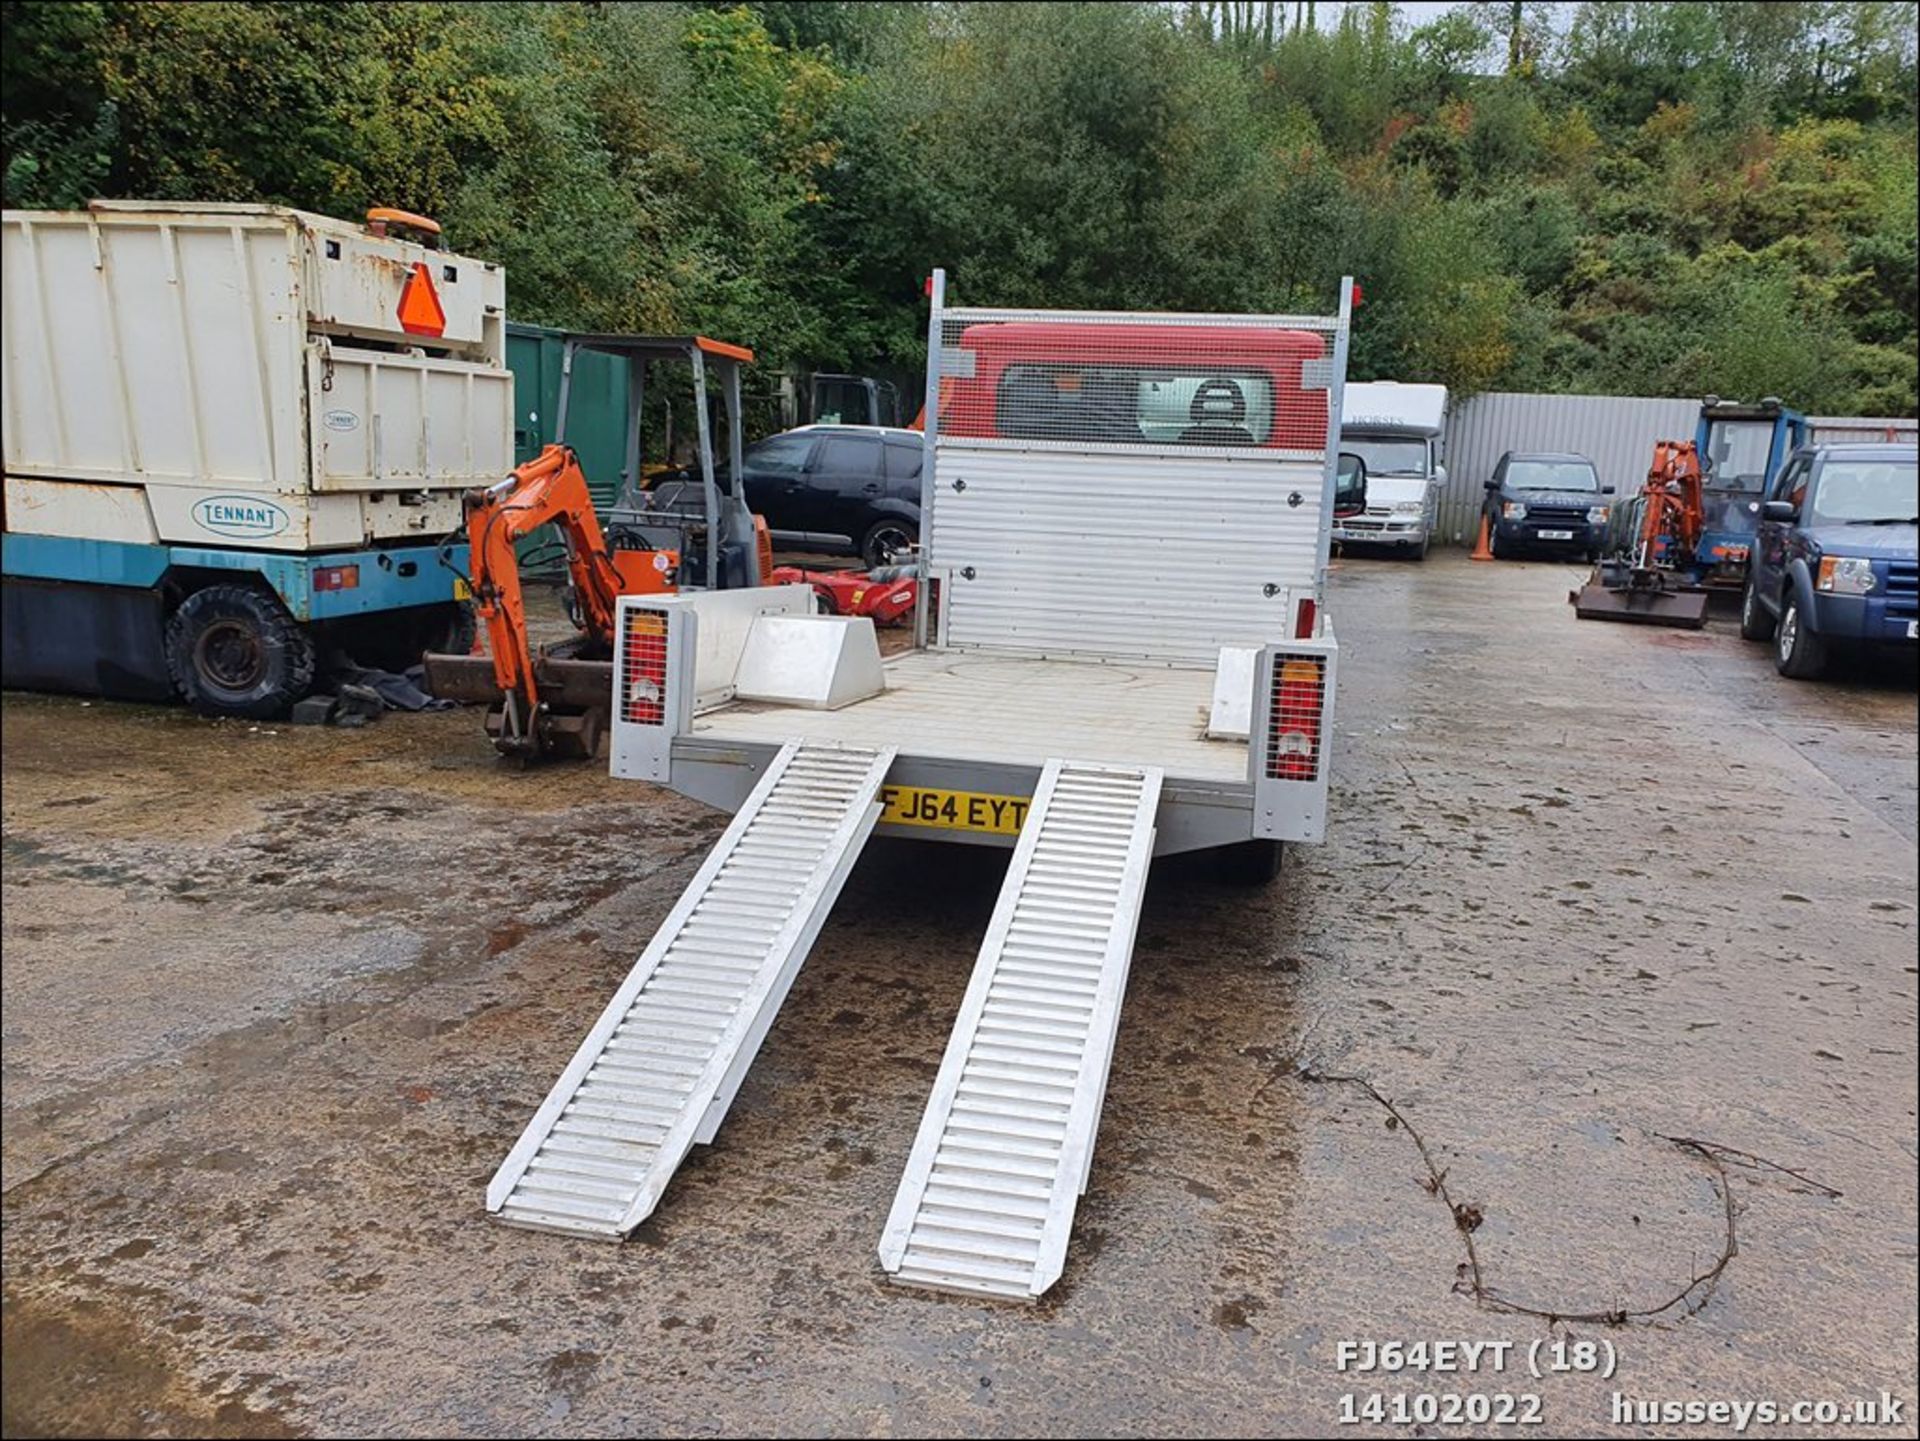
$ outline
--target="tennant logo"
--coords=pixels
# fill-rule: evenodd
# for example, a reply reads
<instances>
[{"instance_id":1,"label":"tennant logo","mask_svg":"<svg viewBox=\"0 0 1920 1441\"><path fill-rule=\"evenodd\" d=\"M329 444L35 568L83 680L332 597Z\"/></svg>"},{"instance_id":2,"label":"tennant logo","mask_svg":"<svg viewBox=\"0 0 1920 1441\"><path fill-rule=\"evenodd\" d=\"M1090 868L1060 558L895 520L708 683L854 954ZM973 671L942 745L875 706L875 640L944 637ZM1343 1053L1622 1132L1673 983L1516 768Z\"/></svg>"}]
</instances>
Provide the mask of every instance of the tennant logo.
<instances>
[{"instance_id":1,"label":"tennant logo","mask_svg":"<svg viewBox=\"0 0 1920 1441\"><path fill-rule=\"evenodd\" d=\"M224 536L252 538L277 535L288 527L288 514L275 503L257 497L237 496L215 496L200 501L193 508L194 519L202 528Z\"/></svg>"}]
</instances>

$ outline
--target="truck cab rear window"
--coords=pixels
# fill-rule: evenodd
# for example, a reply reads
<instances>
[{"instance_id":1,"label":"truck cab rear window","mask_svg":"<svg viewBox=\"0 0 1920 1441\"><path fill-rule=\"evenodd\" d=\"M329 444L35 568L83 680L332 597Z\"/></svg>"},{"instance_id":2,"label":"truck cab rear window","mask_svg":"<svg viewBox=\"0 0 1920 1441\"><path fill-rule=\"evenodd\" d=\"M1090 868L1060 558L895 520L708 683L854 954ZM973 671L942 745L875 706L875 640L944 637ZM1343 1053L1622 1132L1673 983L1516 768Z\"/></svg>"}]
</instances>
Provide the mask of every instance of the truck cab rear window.
<instances>
[{"instance_id":1,"label":"truck cab rear window","mask_svg":"<svg viewBox=\"0 0 1920 1441\"><path fill-rule=\"evenodd\" d=\"M1002 376L996 398L996 433L1006 438L1210 446L1253 446L1267 443L1273 422L1273 383L1269 376L1256 372L1035 363L1009 366Z\"/></svg>"}]
</instances>

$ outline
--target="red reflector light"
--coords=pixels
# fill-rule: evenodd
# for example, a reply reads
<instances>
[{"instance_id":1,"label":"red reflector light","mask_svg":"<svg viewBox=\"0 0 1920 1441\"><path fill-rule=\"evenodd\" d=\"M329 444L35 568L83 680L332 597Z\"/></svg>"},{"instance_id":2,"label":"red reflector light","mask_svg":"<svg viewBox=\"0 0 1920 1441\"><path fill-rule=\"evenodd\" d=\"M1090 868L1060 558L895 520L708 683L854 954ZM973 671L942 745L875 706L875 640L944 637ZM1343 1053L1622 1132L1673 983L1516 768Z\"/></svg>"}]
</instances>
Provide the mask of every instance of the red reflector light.
<instances>
[{"instance_id":1,"label":"red reflector light","mask_svg":"<svg viewBox=\"0 0 1920 1441\"><path fill-rule=\"evenodd\" d=\"M1296 631L1296 638L1305 639L1312 638L1317 615L1317 602L1312 598L1305 598L1300 603L1297 614Z\"/></svg>"},{"instance_id":2,"label":"red reflector light","mask_svg":"<svg viewBox=\"0 0 1920 1441\"><path fill-rule=\"evenodd\" d=\"M620 696L623 718L630 723L656 726L664 723L667 662L667 617L656 611L634 610L628 612Z\"/></svg>"},{"instance_id":3,"label":"red reflector light","mask_svg":"<svg viewBox=\"0 0 1920 1441\"><path fill-rule=\"evenodd\" d=\"M313 586L316 591L333 591L357 588L359 583L359 571L357 565L318 568L313 574Z\"/></svg>"},{"instance_id":4,"label":"red reflector light","mask_svg":"<svg viewBox=\"0 0 1920 1441\"><path fill-rule=\"evenodd\" d=\"M1269 778L1312 781L1318 776L1322 705L1324 701L1324 660L1317 657L1294 657L1277 660L1269 718L1266 770Z\"/></svg>"}]
</instances>

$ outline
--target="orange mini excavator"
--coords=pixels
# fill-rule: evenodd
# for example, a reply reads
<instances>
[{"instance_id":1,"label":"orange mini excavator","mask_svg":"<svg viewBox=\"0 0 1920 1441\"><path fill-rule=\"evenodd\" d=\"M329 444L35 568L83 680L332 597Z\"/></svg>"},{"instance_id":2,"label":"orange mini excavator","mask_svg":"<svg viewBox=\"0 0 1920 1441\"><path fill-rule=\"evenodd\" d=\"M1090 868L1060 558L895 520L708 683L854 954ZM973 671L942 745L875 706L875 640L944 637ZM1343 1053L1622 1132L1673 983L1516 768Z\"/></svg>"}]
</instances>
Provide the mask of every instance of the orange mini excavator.
<instances>
[{"instance_id":1,"label":"orange mini excavator","mask_svg":"<svg viewBox=\"0 0 1920 1441\"><path fill-rule=\"evenodd\" d=\"M1625 549L1597 566L1585 587L1568 594L1578 617L1699 629L1705 624L1708 598L1705 588L1686 579L1685 570L1695 559L1706 522L1703 471L1694 441L1658 441L1644 489L1626 506Z\"/></svg>"},{"instance_id":2,"label":"orange mini excavator","mask_svg":"<svg viewBox=\"0 0 1920 1441\"><path fill-rule=\"evenodd\" d=\"M501 753L525 762L549 755L591 757L596 753L610 712L617 603L622 595L671 593L683 588L729 588L763 584L772 566L765 522L750 514L734 477L740 474L739 365L752 360L752 352L701 337L571 336L565 346L556 430L560 438L494 485L468 491L463 504L469 584L490 654L425 656L427 687L438 698L488 704L487 729ZM572 363L580 348L619 356L629 361L629 429L621 497L600 516L575 452L564 443ZM643 453L640 428L647 365L659 361L681 362L692 371L698 454L685 479L651 492L638 488ZM566 553L567 608L579 634L537 648L531 638L520 572L519 543L549 524L557 530ZM729 466L715 468L707 387L708 370L718 371L726 407Z\"/></svg>"}]
</instances>

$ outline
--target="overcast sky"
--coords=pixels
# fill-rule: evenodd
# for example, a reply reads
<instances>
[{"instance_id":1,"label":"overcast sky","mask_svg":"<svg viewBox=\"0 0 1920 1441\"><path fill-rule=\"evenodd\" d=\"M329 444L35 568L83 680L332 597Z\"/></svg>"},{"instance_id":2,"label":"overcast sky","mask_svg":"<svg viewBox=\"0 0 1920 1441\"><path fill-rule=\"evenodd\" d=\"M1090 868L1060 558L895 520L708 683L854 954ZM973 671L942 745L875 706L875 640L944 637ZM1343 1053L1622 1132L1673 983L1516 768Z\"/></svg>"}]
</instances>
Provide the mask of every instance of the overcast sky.
<instances>
[{"instance_id":1,"label":"overcast sky","mask_svg":"<svg viewBox=\"0 0 1920 1441\"><path fill-rule=\"evenodd\" d=\"M1398 0L1397 7L1403 24L1410 30L1428 23L1456 6L1457 0ZM1349 7L1341 0L1321 0L1316 6L1316 18L1319 28L1326 29L1337 23L1339 12ZM1555 7L1555 29L1563 27L1567 18L1564 12L1572 7L1558 3Z\"/></svg>"}]
</instances>

